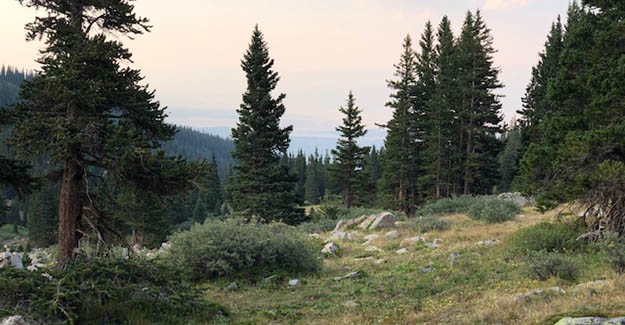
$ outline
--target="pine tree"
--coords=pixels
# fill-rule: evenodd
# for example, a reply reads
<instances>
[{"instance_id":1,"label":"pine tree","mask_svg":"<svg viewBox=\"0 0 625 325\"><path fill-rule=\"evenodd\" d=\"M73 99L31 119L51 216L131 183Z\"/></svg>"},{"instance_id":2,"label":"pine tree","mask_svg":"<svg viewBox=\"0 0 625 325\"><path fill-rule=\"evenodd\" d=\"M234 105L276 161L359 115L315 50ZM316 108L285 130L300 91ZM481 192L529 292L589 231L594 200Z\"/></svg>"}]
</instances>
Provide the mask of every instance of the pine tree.
<instances>
[{"instance_id":1,"label":"pine tree","mask_svg":"<svg viewBox=\"0 0 625 325\"><path fill-rule=\"evenodd\" d=\"M307 175L308 175L306 158L301 148L295 158L294 165L294 172L297 177L297 181L295 189L298 199L303 202L306 198L307 201L308 196L306 196L307 186Z\"/></svg>"},{"instance_id":2,"label":"pine tree","mask_svg":"<svg viewBox=\"0 0 625 325\"><path fill-rule=\"evenodd\" d=\"M386 105L394 110L392 118L387 124L387 136L385 140L386 155L384 161L383 183L384 191L391 208L399 210L408 214L412 214L415 208L416 185L416 152L417 144L415 132L415 121L417 120L414 107L414 88L416 84L417 58L412 46L412 41L409 35L404 39L402 55L399 62L395 67L397 80L388 81L388 87L394 91L391 95L391 101Z\"/></svg>"},{"instance_id":3,"label":"pine tree","mask_svg":"<svg viewBox=\"0 0 625 325\"><path fill-rule=\"evenodd\" d=\"M319 162L315 156L311 154L308 159L308 165L306 169L305 199L308 204L313 205L318 204L322 195L320 190L321 184L320 169Z\"/></svg>"},{"instance_id":4,"label":"pine tree","mask_svg":"<svg viewBox=\"0 0 625 325\"><path fill-rule=\"evenodd\" d=\"M504 138L505 147L499 158L500 165L499 170L501 177L498 187L498 192L506 192L510 191L514 184L519 171L519 161L522 147L521 130L517 125L515 120L508 129Z\"/></svg>"},{"instance_id":5,"label":"pine tree","mask_svg":"<svg viewBox=\"0 0 625 325\"><path fill-rule=\"evenodd\" d=\"M47 45L38 61L42 66L41 73L31 80L22 83L20 102L12 106L8 116L14 127L12 142L16 148L27 154L39 155L50 154L51 163L60 167L60 179L58 245L58 261L62 266L74 258L79 239L81 220L86 217L108 241L121 236L107 235L113 229L106 203L112 194L103 192L106 188L100 179L105 172L114 180L132 188L134 192L154 193L158 198L191 188L191 179L204 173L203 165L196 168L180 158L168 158L158 149L161 142L170 139L176 132L175 126L165 124L165 110L154 99L154 92L139 84L143 79L138 71L125 66L131 59L131 54L119 41L106 39L109 34L134 36L150 30L149 20L135 16L133 5L125 0L96 1L36 0L23 0L22 5L39 9L47 14L27 26L27 39L32 40L44 38Z\"/></svg>"},{"instance_id":6,"label":"pine tree","mask_svg":"<svg viewBox=\"0 0 625 325\"><path fill-rule=\"evenodd\" d=\"M503 132L500 126L502 119L500 113L502 105L494 91L504 86L498 80L499 70L494 66L493 56L496 51L493 47L493 39L489 29L485 24L479 11L474 15L468 11L458 43L460 72L459 79L462 97L458 118L460 122L458 147L463 154L459 164L462 168L462 174L458 174L457 178L462 186L462 194L485 194L490 192L497 183L498 175L498 165L497 156L503 147L497 137Z\"/></svg>"},{"instance_id":7,"label":"pine tree","mask_svg":"<svg viewBox=\"0 0 625 325\"><path fill-rule=\"evenodd\" d=\"M358 187L361 183L361 173L364 166L364 157L369 152L369 147L360 147L357 142L358 138L364 136L367 132L362 122L361 111L356 105L353 93L350 91L348 95L346 107L341 106L338 110L346 116L343 119L343 124L335 128L340 134L336 149L331 150L335 160L335 164L330 168L331 176L340 187L340 193L342 196L345 207L351 208L355 200L355 195L358 191Z\"/></svg>"},{"instance_id":8,"label":"pine tree","mask_svg":"<svg viewBox=\"0 0 625 325\"><path fill-rule=\"evenodd\" d=\"M282 103L285 95L281 94L274 99L270 93L275 89L279 80L278 74L272 70L274 62L269 56L268 47L260 30L255 26L251 42L241 65L247 77L247 89L243 96L243 103L237 111L239 115L239 122L232 132L235 145L233 156L239 163L235 167L235 173L229 185L232 198L232 206L234 210L247 216L257 216L266 221L281 220L287 223L294 224L302 221L304 217L303 210L297 207L295 189L296 177L289 172L289 168L280 163L281 155L285 155L289 145L289 135L293 127L280 128L280 120L286 109Z\"/></svg>"},{"instance_id":9,"label":"pine tree","mask_svg":"<svg viewBox=\"0 0 625 325\"><path fill-rule=\"evenodd\" d=\"M453 176L457 171L457 167L454 163L460 154L457 150L455 133L457 129L455 116L458 105L459 89L457 81L459 71L457 65L457 50L455 40L449 19L446 15L442 20L437 31L437 43L435 48L436 84L432 98L428 106L426 119L428 123L425 145L426 162L425 167L427 176L424 180L426 184L431 184L433 192L431 194L434 199L439 199L456 193L453 187Z\"/></svg>"}]
</instances>

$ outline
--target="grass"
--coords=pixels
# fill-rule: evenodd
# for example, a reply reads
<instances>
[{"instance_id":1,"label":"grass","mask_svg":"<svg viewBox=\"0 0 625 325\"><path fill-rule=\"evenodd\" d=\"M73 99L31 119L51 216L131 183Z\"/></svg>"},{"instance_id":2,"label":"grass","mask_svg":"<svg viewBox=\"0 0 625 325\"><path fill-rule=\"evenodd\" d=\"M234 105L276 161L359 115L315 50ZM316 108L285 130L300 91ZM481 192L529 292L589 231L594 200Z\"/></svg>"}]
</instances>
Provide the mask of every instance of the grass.
<instances>
[{"instance_id":1,"label":"grass","mask_svg":"<svg viewBox=\"0 0 625 325\"><path fill-rule=\"evenodd\" d=\"M18 229L18 233L17 235L14 231L13 225L5 225L1 227L0 228L0 244L3 242L19 238L27 237L28 235L26 228L19 226Z\"/></svg>"},{"instance_id":2,"label":"grass","mask_svg":"<svg viewBox=\"0 0 625 325\"><path fill-rule=\"evenodd\" d=\"M270 286L248 282L239 284L239 290L231 291L223 290L229 283L224 280L205 283L206 297L227 306L232 318L227 321L233 324L398 324L414 323L443 324L486 324L493 323L552 324L563 316L588 315L619 316L625 313L625 277L619 277L604 257L589 251L578 252L573 256L580 266L579 274L575 282L552 277L545 281L538 281L528 273L523 256L512 256L508 247L514 234L520 230L543 221L554 221L557 211L541 214L525 208L522 216L503 223L489 224L472 220L462 213L440 217L452 225L449 229L430 231L424 235L428 240L441 239L440 248L432 249L420 243L408 248L411 254L399 255L395 253L402 239L421 235L408 223L399 228L401 237L397 239L377 239L370 244L385 250L372 253L364 252L363 240L338 242L344 252L341 258L326 259L321 273L298 278L303 282L300 287L288 288L289 275L282 275ZM515 301L515 295L558 286L567 291L564 295L540 296L524 302ZM574 285L604 278L607 284L600 292L589 290L573 291ZM356 270L364 272L361 278L336 282L334 278ZM491 246L477 246L477 241L498 239L502 244ZM462 254L451 263L449 258L451 252ZM427 265L435 268L433 272L422 272ZM345 302L356 302L356 307L345 307ZM375 264L376 259L386 259L386 264ZM360 239L367 233L361 232ZM377 232L384 237L384 231Z\"/></svg>"}]
</instances>

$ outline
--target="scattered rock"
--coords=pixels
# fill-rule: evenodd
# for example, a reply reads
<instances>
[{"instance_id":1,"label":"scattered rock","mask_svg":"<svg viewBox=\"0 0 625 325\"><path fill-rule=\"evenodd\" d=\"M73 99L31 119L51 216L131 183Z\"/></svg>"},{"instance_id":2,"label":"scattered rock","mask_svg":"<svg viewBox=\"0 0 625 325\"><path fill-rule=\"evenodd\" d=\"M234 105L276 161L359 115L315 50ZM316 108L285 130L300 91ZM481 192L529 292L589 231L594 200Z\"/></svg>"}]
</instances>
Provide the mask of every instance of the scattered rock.
<instances>
[{"instance_id":1,"label":"scattered rock","mask_svg":"<svg viewBox=\"0 0 625 325\"><path fill-rule=\"evenodd\" d=\"M422 268L419 270L423 273L431 273L435 271L435 268L432 266L427 266Z\"/></svg>"},{"instance_id":2,"label":"scattered rock","mask_svg":"<svg viewBox=\"0 0 625 325\"><path fill-rule=\"evenodd\" d=\"M439 245L433 242L431 243L425 243L426 246L431 248L434 249L438 248L439 246Z\"/></svg>"},{"instance_id":3,"label":"scattered rock","mask_svg":"<svg viewBox=\"0 0 625 325\"><path fill-rule=\"evenodd\" d=\"M375 261L374 264L375 265L381 265L386 263L387 261L384 259L379 259Z\"/></svg>"},{"instance_id":4,"label":"scattered rock","mask_svg":"<svg viewBox=\"0 0 625 325\"><path fill-rule=\"evenodd\" d=\"M369 246L365 248L365 251L370 252L383 252L383 250L377 247L373 246Z\"/></svg>"},{"instance_id":5,"label":"scattered rock","mask_svg":"<svg viewBox=\"0 0 625 325\"><path fill-rule=\"evenodd\" d=\"M625 318L621 317L622 318L616 318L610 319L595 317L584 317L578 318L566 317L557 322L555 325L625 325Z\"/></svg>"},{"instance_id":6,"label":"scattered rock","mask_svg":"<svg viewBox=\"0 0 625 325\"><path fill-rule=\"evenodd\" d=\"M340 277L335 277L334 280L336 281L340 281L348 279L354 279L358 278L362 276L362 272L360 271L355 271L353 272L352 272Z\"/></svg>"},{"instance_id":7,"label":"scattered rock","mask_svg":"<svg viewBox=\"0 0 625 325\"><path fill-rule=\"evenodd\" d=\"M348 240L354 240L355 238L352 234L348 232L339 231L335 231L333 232L332 232L330 237L329 237L328 241Z\"/></svg>"},{"instance_id":8,"label":"scattered rock","mask_svg":"<svg viewBox=\"0 0 625 325\"><path fill-rule=\"evenodd\" d=\"M344 302L343 305L344 307L351 308L355 308L359 306L360 306L357 302L350 300L351 301Z\"/></svg>"},{"instance_id":9,"label":"scattered rock","mask_svg":"<svg viewBox=\"0 0 625 325\"><path fill-rule=\"evenodd\" d=\"M449 260L451 260L452 261L457 259L461 257L462 255L461 253L455 252L456 253L451 253L449 256Z\"/></svg>"},{"instance_id":10,"label":"scattered rock","mask_svg":"<svg viewBox=\"0 0 625 325\"><path fill-rule=\"evenodd\" d=\"M367 256L369 257L354 258L354 261L361 262L359 261L369 260L373 260L376 258L372 256Z\"/></svg>"},{"instance_id":11,"label":"scattered rock","mask_svg":"<svg viewBox=\"0 0 625 325\"><path fill-rule=\"evenodd\" d=\"M536 204L535 200L532 198L527 199L529 198L524 197L521 193L517 192L512 192L514 193L503 193L499 195L498 196L499 199L512 201L513 202L517 205L521 207L528 206L535 206Z\"/></svg>"},{"instance_id":12,"label":"scattered rock","mask_svg":"<svg viewBox=\"0 0 625 325\"><path fill-rule=\"evenodd\" d=\"M301 285L301 283L299 279L292 279L291 281L290 279L288 283L289 287L296 287Z\"/></svg>"},{"instance_id":13,"label":"scattered rock","mask_svg":"<svg viewBox=\"0 0 625 325\"><path fill-rule=\"evenodd\" d=\"M317 239L321 239L321 235L317 233L311 233L313 234L309 234L309 237Z\"/></svg>"},{"instance_id":14,"label":"scattered rock","mask_svg":"<svg viewBox=\"0 0 625 325\"><path fill-rule=\"evenodd\" d=\"M397 249L396 254L401 255L408 254L409 252L409 250L405 248L402 248L398 250Z\"/></svg>"},{"instance_id":15,"label":"scattered rock","mask_svg":"<svg viewBox=\"0 0 625 325\"><path fill-rule=\"evenodd\" d=\"M337 245L332 242L328 242L321 251L321 253L327 256L331 256L336 257L338 256L339 248Z\"/></svg>"},{"instance_id":16,"label":"scattered rock","mask_svg":"<svg viewBox=\"0 0 625 325\"><path fill-rule=\"evenodd\" d=\"M395 217L392 213L388 212L384 212L377 215L376 216L374 220L371 224L368 229L370 230L374 230L380 228L390 228L395 227Z\"/></svg>"},{"instance_id":17,"label":"scattered rock","mask_svg":"<svg viewBox=\"0 0 625 325\"><path fill-rule=\"evenodd\" d=\"M239 287L237 283L235 282L233 282L225 288L226 290L230 291L234 291L238 290Z\"/></svg>"},{"instance_id":18,"label":"scattered rock","mask_svg":"<svg viewBox=\"0 0 625 325\"><path fill-rule=\"evenodd\" d=\"M426 242L426 238L418 236L415 236L417 237L407 238L401 241L400 246L404 246L402 247L408 246L412 246L419 242Z\"/></svg>"},{"instance_id":19,"label":"scattered rock","mask_svg":"<svg viewBox=\"0 0 625 325\"><path fill-rule=\"evenodd\" d=\"M360 219L363 220L359 223L358 228L365 229L369 229L370 225L372 224L376 217L375 215L370 215L372 216L362 216L366 218Z\"/></svg>"},{"instance_id":20,"label":"scattered rock","mask_svg":"<svg viewBox=\"0 0 625 325\"><path fill-rule=\"evenodd\" d=\"M579 284L574 287L572 291L576 292L581 291L590 291L595 292L600 290L608 283L604 280L594 280L596 281L592 281L584 283Z\"/></svg>"},{"instance_id":21,"label":"scattered rock","mask_svg":"<svg viewBox=\"0 0 625 325\"><path fill-rule=\"evenodd\" d=\"M20 269L24 269L22 261L23 254L22 253L18 253L4 252L5 253L0 253L0 268L4 268L9 266L13 266L15 268Z\"/></svg>"},{"instance_id":22,"label":"scattered rock","mask_svg":"<svg viewBox=\"0 0 625 325\"><path fill-rule=\"evenodd\" d=\"M400 237L400 235L398 231L390 231L385 234L385 238L391 239L395 239Z\"/></svg>"},{"instance_id":23,"label":"scattered rock","mask_svg":"<svg viewBox=\"0 0 625 325\"><path fill-rule=\"evenodd\" d=\"M556 287L549 288L545 290L541 289L536 290L532 292L524 294L517 294L515 297L515 301L524 301L531 300L533 297L538 296L542 296L548 293L557 294L566 294L565 290L561 288L556 286Z\"/></svg>"},{"instance_id":24,"label":"scattered rock","mask_svg":"<svg viewBox=\"0 0 625 325\"><path fill-rule=\"evenodd\" d=\"M370 234L365 236L364 235L364 239L368 241L369 241L375 240L380 238L382 237L378 234Z\"/></svg>"},{"instance_id":25,"label":"scattered rock","mask_svg":"<svg viewBox=\"0 0 625 325\"><path fill-rule=\"evenodd\" d=\"M9 316L4 318L0 319L0 325L31 325L40 324L37 322L35 322L31 320L27 320L25 317L21 316Z\"/></svg>"},{"instance_id":26,"label":"scattered rock","mask_svg":"<svg viewBox=\"0 0 625 325\"><path fill-rule=\"evenodd\" d=\"M476 244L479 246L491 246L499 244L500 242L500 241L496 239L494 240L486 240L480 241Z\"/></svg>"}]
</instances>

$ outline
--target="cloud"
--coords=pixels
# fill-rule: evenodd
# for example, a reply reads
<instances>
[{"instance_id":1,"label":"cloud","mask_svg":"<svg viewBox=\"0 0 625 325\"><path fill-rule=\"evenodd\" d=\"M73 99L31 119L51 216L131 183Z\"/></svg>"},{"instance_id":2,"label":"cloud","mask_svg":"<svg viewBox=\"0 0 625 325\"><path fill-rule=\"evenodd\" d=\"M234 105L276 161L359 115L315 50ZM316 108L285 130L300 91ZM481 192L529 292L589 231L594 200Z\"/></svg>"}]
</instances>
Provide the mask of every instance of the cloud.
<instances>
[{"instance_id":1,"label":"cloud","mask_svg":"<svg viewBox=\"0 0 625 325\"><path fill-rule=\"evenodd\" d=\"M513 7L520 7L524 6L528 4L529 0L485 0L484 3L484 7L487 9L501 9Z\"/></svg>"}]
</instances>

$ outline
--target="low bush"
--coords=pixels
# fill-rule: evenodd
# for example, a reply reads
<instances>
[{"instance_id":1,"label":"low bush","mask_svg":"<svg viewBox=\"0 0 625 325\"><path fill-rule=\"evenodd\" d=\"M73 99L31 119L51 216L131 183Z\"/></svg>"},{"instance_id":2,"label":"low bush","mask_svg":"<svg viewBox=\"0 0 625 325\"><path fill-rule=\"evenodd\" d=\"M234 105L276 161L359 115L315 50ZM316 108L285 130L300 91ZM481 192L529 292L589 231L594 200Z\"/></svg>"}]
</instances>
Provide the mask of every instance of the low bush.
<instances>
[{"instance_id":1,"label":"low bush","mask_svg":"<svg viewBox=\"0 0 625 325\"><path fill-rule=\"evenodd\" d=\"M0 269L0 318L8 315L25 314L46 324L62 323L97 324L201 324L208 322L224 312L219 306L206 302L201 298L202 292L183 279L172 269L148 261L133 259L134 260L96 258L79 260L67 266L65 270L49 270L32 272L10 268Z\"/></svg>"},{"instance_id":2,"label":"low bush","mask_svg":"<svg viewBox=\"0 0 625 325\"><path fill-rule=\"evenodd\" d=\"M459 196L457 197L446 198L430 202L420 209L417 213L418 216L429 216L445 214L460 213L465 213L469 211L470 206L474 204L476 200L480 200L478 197L468 196Z\"/></svg>"},{"instance_id":3,"label":"low bush","mask_svg":"<svg viewBox=\"0 0 625 325\"><path fill-rule=\"evenodd\" d=\"M508 221L514 219L515 216L521 212L521 210L513 201L491 198L482 198L475 201L469 208L468 215L471 219L484 221L490 223L498 223Z\"/></svg>"},{"instance_id":4,"label":"low bush","mask_svg":"<svg viewBox=\"0 0 625 325\"><path fill-rule=\"evenodd\" d=\"M540 251L541 252L532 252L527 256L526 261L531 274L541 281L545 281L551 277L555 276L565 280L573 281L577 278L579 271L579 267L574 258L560 253Z\"/></svg>"},{"instance_id":5,"label":"low bush","mask_svg":"<svg viewBox=\"0 0 625 325\"><path fill-rule=\"evenodd\" d=\"M420 233L424 233L432 231L438 231L447 230L451 227L451 223L445 220L443 220L437 217L431 216L424 217L418 217L414 219L414 229Z\"/></svg>"},{"instance_id":6,"label":"low bush","mask_svg":"<svg viewBox=\"0 0 625 325\"><path fill-rule=\"evenodd\" d=\"M329 219L321 219L321 220L302 223L296 227L303 232L310 234L311 233L319 233L332 231L335 227L337 223L337 220Z\"/></svg>"},{"instance_id":7,"label":"low bush","mask_svg":"<svg viewBox=\"0 0 625 325\"><path fill-rule=\"evenodd\" d=\"M605 234L602 240L598 243L600 248L607 256L613 266L619 274L625 273L625 238L614 232L610 232Z\"/></svg>"},{"instance_id":8,"label":"low bush","mask_svg":"<svg viewBox=\"0 0 625 325\"><path fill-rule=\"evenodd\" d=\"M179 265L184 267L181 271L188 272L193 279L198 280L220 277L259 276L281 271L295 273L315 272L321 268L321 259L318 247L309 239L307 235L299 231L294 227L278 223L261 224L253 221L249 222L238 219L230 219L225 221L215 220L208 220L203 224L196 224L188 231L175 234L170 239L171 246L168 259L175 265Z\"/></svg>"},{"instance_id":9,"label":"low bush","mask_svg":"<svg viewBox=\"0 0 625 325\"><path fill-rule=\"evenodd\" d=\"M528 254L532 252L537 252L541 251L550 252L557 252L576 251L584 247L587 243L576 240L585 230L584 224L568 221L554 223L542 222L537 224L520 230L513 235L508 249L514 254Z\"/></svg>"}]
</instances>

